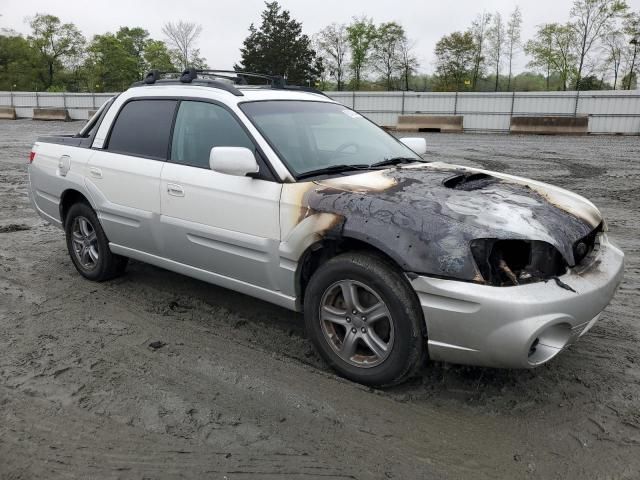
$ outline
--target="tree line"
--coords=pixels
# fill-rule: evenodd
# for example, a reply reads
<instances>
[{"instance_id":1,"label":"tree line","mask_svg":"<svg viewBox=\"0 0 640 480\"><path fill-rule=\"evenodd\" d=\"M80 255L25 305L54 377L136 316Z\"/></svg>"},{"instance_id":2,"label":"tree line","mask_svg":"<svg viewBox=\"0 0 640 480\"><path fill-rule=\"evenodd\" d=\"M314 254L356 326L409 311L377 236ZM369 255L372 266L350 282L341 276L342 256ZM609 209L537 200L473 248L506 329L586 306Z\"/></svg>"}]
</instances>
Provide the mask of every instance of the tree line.
<instances>
[{"instance_id":1,"label":"tree line","mask_svg":"<svg viewBox=\"0 0 640 480\"><path fill-rule=\"evenodd\" d=\"M325 90L500 91L626 89L636 88L639 59L640 12L632 11L624 0L574 0L567 22L538 25L533 39L522 39L523 18L518 6L510 12L481 12L467 29L445 35L435 45L435 72L431 75L422 73L415 41L409 38L403 26L395 21L377 23L365 16L355 17L348 23L332 23L311 36L303 32L303 25L275 1L266 2L259 25L252 24L240 50L240 59L234 69L284 76L291 83L315 86ZM151 38L148 31L140 27L122 27L114 33L109 32L86 39L75 25L48 14L37 14L29 20L30 34L23 36L12 30L0 29L0 90L95 91L117 91L140 79L147 70L176 71L190 66L208 68L197 46L202 27L194 22L168 22L162 27L163 39ZM528 71L514 74L514 66L526 61Z\"/></svg>"},{"instance_id":2,"label":"tree line","mask_svg":"<svg viewBox=\"0 0 640 480\"><path fill-rule=\"evenodd\" d=\"M189 65L201 67L207 65L194 45L201 31L201 27L189 22L167 22L162 29L165 39L161 40L151 38L148 31L139 27L122 27L116 32L96 35L88 42L73 23L63 23L56 15L38 14L28 20L30 32L26 37L7 29L0 30L0 90L20 90L90 92L119 91L125 89L133 82L141 79L145 72L151 69L174 71Z\"/></svg>"}]
</instances>

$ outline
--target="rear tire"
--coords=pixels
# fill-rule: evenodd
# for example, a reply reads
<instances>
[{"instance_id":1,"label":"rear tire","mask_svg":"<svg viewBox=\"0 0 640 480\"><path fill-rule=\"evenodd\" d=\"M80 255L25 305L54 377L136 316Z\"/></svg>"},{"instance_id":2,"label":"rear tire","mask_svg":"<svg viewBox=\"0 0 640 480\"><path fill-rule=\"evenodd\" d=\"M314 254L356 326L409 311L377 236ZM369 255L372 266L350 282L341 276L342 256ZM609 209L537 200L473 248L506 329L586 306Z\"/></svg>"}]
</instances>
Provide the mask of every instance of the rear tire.
<instances>
[{"instance_id":1,"label":"rear tire","mask_svg":"<svg viewBox=\"0 0 640 480\"><path fill-rule=\"evenodd\" d=\"M65 230L68 252L75 267L82 276L90 280L99 282L111 279L122 274L128 262L128 258L114 254L110 251L108 240L93 209L87 203L81 202L71 206L66 217Z\"/></svg>"},{"instance_id":2,"label":"rear tire","mask_svg":"<svg viewBox=\"0 0 640 480\"><path fill-rule=\"evenodd\" d=\"M329 365L345 377L362 384L374 386L387 386L399 383L410 377L421 364L424 354L424 319L415 293L404 276L393 264L378 256L365 253L344 253L329 260L314 273L307 287L304 300L304 312L307 331L316 349Z\"/></svg>"}]
</instances>

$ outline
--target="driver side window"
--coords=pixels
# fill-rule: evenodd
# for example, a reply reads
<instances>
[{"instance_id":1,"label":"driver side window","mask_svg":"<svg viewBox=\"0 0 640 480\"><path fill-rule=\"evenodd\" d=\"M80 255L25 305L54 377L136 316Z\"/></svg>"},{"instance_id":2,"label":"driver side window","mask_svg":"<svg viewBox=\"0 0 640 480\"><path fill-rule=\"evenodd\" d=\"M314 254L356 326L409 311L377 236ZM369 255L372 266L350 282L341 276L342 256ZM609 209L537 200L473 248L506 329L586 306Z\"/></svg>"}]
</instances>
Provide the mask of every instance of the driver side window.
<instances>
[{"instance_id":1,"label":"driver side window","mask_svg":"<svg viewBox=\"0 0 640 480\"><path fill-rule=\"evenodd\" d=\"M255 152L255 146L244 130L230 112L218 105L204 102L192 101L182 101L176 118L173 135L171 151L171 162L186 165L209 169L209 157L211 149L216 146L245 147Z\"/></svg>"}]
</instances>

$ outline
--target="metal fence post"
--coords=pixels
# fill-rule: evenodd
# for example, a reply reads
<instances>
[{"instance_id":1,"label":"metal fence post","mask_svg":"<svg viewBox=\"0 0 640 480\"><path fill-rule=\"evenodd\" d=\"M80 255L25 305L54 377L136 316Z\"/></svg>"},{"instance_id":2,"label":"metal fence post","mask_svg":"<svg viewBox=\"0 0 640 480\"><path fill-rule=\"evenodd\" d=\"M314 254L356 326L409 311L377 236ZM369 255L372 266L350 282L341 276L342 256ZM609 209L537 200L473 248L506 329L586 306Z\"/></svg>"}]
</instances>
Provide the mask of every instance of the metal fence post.
<instances>
[{"instance_id":1,"label":"metal fence post","mask_svg":"<svg viewBox=\"0 0 640 480\"><path fill-rule=\"evenodd\" d=\"M510 113L510 122L513 117L515 100L516 94L515 90L513 93L512 91L512 97Z\"/></svg>"},{"instance_id":2,"label":"metal fence post","mask_svg":"<svg viewBox=\"0 0 640 480\"><path fill-rule=\"evenodd\" d=\"M14 95L13 90L11 90L10 95L10 106L13 107L14 107Z\"/></svg>"},{"instance_id":3,"label":"metal fence post","mask_svg":"<svg viewBox=\"0 0 640 480\"><path fill-rule=\"evenodd\" d=\"M457 115L457 111L458 97L458 91L456 91L455 94L454 107L454 111L453 115Z\"/></svg>"},{"instance_id":4,"label":"metal fence post","mask_svg":"<svg viewBox=\"0 0 640 480\"><path fill-rule=\"evenodd\" d=\"M36 103L36 108L39 108L39 98L37 90L35 93Z\"/></svg>"},{"instance_id":5,"label":"metal fence post","mask_svg":"<svg viewBox=\"0 0 640 480\"><path fill-rule=\"evenodd\" d=\"M66 110L67 107L66 92L62 92L63 100L63 108L65 108Z\"/></svg>"},{"instance_id":6,"label":"metal fence post","mask_svg":"<svg viewBox=\"0 0 640 480\"><path fill-rule=\"evenodd\" d=\"M575 106L574 109L574 117L578 116L577 115L579 102L580 96L580 92L578 89L576 92Z\"/></svg>"},{"instance_id":7,"label":"metal fence post","mask_svg":"<svg viewBox=\"0 0 640 480\"><path fill-rule=\"evenodd\" d=\"M352 92L352 109L355 110L355 105L356 93L354 89Z\"/></svg>"},{"instance_id":8,"label":"metal fence post","mask_svg":"<svg viewBox=\"0 0 640 480\"><path fill-rule=\"evenodd\" d=\"M402 98L401 111L401 115L404 115L405 111L405 91L402 91Z\"/></svg>"},{"instance_id":9,"label":"metal fence post","mask_svg":"<svg viewBox=\"0 0 640 480\"><path fill-rule=\"evenodd\" d=\"M96 107L96 103L95 92L92 92L92 106L94 110Z\"/></svg>"}]
</instances>

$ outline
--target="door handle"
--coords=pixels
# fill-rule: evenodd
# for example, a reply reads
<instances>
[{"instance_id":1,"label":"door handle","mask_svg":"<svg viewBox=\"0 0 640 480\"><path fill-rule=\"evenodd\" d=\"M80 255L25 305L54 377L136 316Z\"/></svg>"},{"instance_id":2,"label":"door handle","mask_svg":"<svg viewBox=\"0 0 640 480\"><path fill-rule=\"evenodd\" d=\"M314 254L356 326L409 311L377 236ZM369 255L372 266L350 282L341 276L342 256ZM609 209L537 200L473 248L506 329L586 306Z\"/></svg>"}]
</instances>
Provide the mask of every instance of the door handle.
<instances>
[{"instance_id":1,"label":"door handle","mask_svg":"<svg viewBox=\"0 0 640 480\"><path fill-rule=\"evenodd\" d=\"M92 177L100 179L102 178L102 171L98 168L94 167L90 167L89 169L89 173Z\"/></svg>"},{"instance_id":2,"label":"door handle","mask_svg":"<svg viewBox=\"0 0 640 480\"><path fill-rule=\"evenodd\" d=\"M167 190L168 194L173 196L184 197L185 193L183 187L179 185L170 183L168 184L167 185Z\"/></svg>"}]
</instances>

